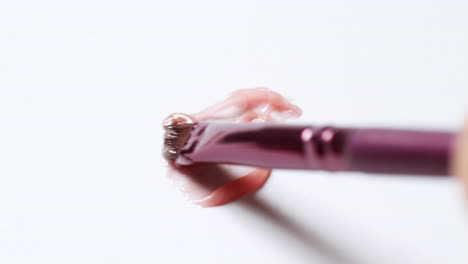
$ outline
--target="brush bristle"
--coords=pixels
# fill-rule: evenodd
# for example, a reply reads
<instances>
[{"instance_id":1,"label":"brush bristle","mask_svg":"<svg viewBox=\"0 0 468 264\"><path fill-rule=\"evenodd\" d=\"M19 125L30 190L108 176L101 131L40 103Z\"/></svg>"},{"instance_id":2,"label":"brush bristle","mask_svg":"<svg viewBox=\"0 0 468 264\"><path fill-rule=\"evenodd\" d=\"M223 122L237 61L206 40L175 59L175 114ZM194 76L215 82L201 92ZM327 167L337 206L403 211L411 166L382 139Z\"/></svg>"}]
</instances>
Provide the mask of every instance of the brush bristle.
<instances>
[{"instance_id":1,"label":"brush bristle","mask_svg":"<svg viewBox=\"0 0 468 264\"><path fill-rule=\"evenodd\" d=\"M172 160L176 159L179 155L181 150L184 146L190 136L190 134L196 122L194 118L193 118L188 115L179 113L169 115L164 121L163 124L163 128L165 129L163 150L163 154L164 158L168 160Z\"/></svg>"}]
</instances>

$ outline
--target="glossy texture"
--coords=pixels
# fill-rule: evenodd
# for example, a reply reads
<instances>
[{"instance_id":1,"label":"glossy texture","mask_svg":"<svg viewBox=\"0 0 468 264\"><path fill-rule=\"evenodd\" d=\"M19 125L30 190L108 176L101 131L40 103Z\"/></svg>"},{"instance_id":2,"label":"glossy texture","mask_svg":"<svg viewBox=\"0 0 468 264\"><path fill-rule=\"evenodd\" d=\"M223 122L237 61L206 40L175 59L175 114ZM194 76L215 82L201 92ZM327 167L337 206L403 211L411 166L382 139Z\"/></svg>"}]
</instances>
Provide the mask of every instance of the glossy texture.
<instances>
[{"instance_id":1,"label":"glossy texture","mask_svg":"<svg viewBox=\"0 0 468 264\"><path fill-rule=\"evenodd\" d=\"M173 113L166 118L163 123L163 127L165 130L163 148L163 157L168 160L172 160L177 158L180 150L183 146L187 140L190 135L190 131L192 130L192 125L196 122L194 118L186 114L178 113Z\"/></svg>"},{"instance_id":2,"label":"glossy texture","mask_svg":"<svg viewBox=\"0 0 468 264\"><path fill-rule=\"evenodd\" d=\"M246 194L256 190L262 186L268 178L271 172L270 169L241 166L232 165L210 164L203 163L184 166L177 164L170 160L167 172L168 176L179 190L185 195L187 199L193 203L204 207L221 205L235 200ZM292 104L281 95L271 90L264 88L256 88L252 89L241 89L232 93L224 100L200 112L193 114L187 116L196 121L227 121L240 123L251 122L282 122L289 118L300 116L301 112L300 108ZM166 124L176 117L172 114L162 124Z\"/></svg>"}]
</instances>

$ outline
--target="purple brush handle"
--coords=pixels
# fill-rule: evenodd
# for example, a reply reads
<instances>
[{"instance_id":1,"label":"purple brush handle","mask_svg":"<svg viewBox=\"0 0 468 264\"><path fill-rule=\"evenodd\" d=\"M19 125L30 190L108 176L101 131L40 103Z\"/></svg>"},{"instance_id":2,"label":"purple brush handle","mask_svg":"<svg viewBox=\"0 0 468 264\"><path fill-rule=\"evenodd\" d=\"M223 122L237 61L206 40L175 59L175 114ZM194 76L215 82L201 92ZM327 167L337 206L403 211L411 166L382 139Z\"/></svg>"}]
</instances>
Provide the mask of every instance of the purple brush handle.
<instances>
[{"instance_id":1,"label":"purple brush handle","mask_svg":"<svg viewBox=\"0 0 468 264\"><path fill-rule=\"evenodd\" d=\"M356 130L349 135L348 147L350 155L350 170L357 171L384 173L407 174L444 175L449 175L449 167L454 138L454 134L445 132L416 131L404 130L366 129Z\"/></svg>"},{"instance_id":2,"label":"purple brush handle","mask_svg":"<svg viewBox=\"0 0 468 264\"><path fill-rule=\"evenodd\" d=\"M442 132L387 129L350 129L329 127L295 126L268 124L230 124L199 122L195 127L179 158L179 163L203 162L230 163L270 168L304 169L338 171L356 171L378 173L407 174L442 175L449 175L449 161L454 137L454 133Z\"/></svg>"}]
</instances>

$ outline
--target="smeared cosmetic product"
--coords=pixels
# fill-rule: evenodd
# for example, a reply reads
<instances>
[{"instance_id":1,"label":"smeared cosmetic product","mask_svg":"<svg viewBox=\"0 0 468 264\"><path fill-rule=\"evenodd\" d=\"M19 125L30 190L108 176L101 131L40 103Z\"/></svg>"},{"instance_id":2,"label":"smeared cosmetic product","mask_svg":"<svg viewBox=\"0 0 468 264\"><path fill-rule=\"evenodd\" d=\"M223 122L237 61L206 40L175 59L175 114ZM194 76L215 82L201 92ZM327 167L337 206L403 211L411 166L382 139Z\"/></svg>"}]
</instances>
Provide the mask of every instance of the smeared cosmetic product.
<instances>
[{"instance_id":1,"label":"smeared cosmetic product","mask_svg":"<svg viewBox=\"0 0 468 264\"><path fill-rule=\"evenodd\" d=\"M245 166L211 163L197 163L183 166L175 163L173 159L178 153L171 152L175 149L180 149L181 146L173 146L165 144L163 154L168 161L167 175L178 189L193 203L205 207L215 206L228 203L260 188L270 176L271 169ZM232 93L223 101L211 106L200 112L192 114L175 113L167 117L163 122L163 126L167 131L165 135L165 142L172 142L174 137L190 136L174 132L185 131L184 127L200 121L242 123L248 123L283 122L290 118L296 118L300 116L302 111L299 107L291 103L282 95L267 88L254 88L252 89L241 89ZM178 144L185 141L180 140L170 144Z\"/></svg>"},{"instance_id":2,"label":"smeared cosmetic product","mask_svg":"<svg viewBox=\"0 0 468 264\"><path fill-rule=\"evenodd\" d=\"M165 131L163 154L170 164L169 175L190 200L202 206L214 206L229 202L259 188L265 182L273 168L309 170L346 171L387 174L449 176L451 173L451 164L455 136L454 132L381 128L350 128L327 126L273 124L300 115L301 110L290 103L279 94L267 89L243 89L235 92L224 101L196 114L173 114L166 119L163 124ZM219 164L232 164L255 167L244 167Z\"/></svg>"}]
</instances>

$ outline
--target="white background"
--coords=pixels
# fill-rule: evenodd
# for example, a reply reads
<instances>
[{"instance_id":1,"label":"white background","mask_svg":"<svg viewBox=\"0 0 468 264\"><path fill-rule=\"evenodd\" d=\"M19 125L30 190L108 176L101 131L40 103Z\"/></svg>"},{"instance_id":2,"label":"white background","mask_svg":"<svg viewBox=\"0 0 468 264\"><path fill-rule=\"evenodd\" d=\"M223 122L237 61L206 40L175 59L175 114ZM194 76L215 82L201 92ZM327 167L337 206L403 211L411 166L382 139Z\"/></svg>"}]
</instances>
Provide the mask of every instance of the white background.
<instances>
[{"instance_id":1,"label":"white background","mask_svg":"<svg viewBox=\"0 0 468 264\"><path fill-rule=\"evenodd\" d=\"M463 0L321 1L174 1L140 0L13 1L1 0L0 5L0 263L373 263L468 263L468 220L461 188L456 180L315 172L276 171L261 191L239 202L216 208L203 209L188 204L165 177L160 152L162 132L159 123L168 114L175 111L192 112L219 100L236 88L266 86L285 94L305 109L301 122L324 124L405 126L456 130L460 127L468 101L468 2Z\"/></svg>"}]
</instances>

